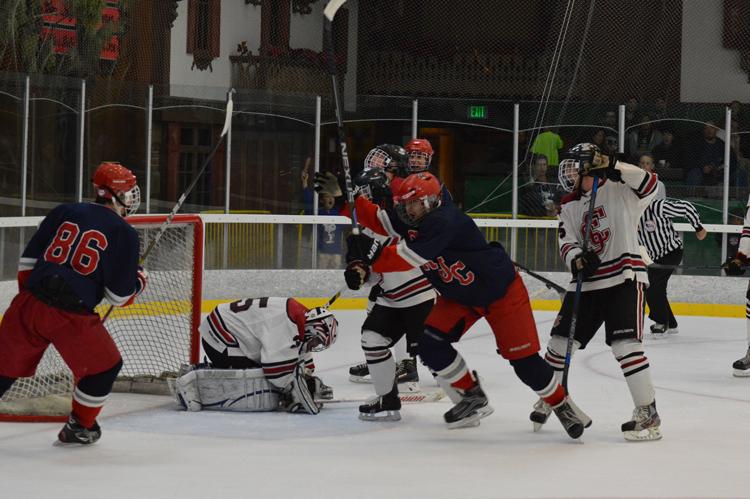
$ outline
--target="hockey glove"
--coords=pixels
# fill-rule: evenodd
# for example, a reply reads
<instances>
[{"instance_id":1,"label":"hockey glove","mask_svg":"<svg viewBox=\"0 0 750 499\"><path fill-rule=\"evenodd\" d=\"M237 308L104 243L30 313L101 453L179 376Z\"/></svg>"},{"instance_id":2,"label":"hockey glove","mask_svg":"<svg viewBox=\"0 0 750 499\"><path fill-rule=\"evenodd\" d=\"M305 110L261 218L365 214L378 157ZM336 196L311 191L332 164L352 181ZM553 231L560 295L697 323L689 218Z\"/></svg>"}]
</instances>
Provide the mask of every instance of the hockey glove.
<instances>
[{"instance_id":1,"label":"hockey glove","mask_svg":"<svg viewBox=\"0 0 750 499\"><path fill-rule=\"evenodd\" d=\"M725 272L726 276L739 276L744 275L745 271L744 267L745 263L742 258L736 256L728 258L726 262L721 267Z\"/></svg>"},{"instance_id":2,"label":"hockey glove","mask_svg":"<svg viewBox=\"0 0 750 499\"><path fill-rule=\"evenodd\" d=\"M347 239L347 249L346 262L353 262L358 260L369 266L376 261L382 250L381 244L374 239L361 233L358 235L351 234Z\"/></svg>"},{"instance_id":3,"label":"hockey glove","mask_svg":"<svg viewBox=\"0 0 750 499\"><path fill-rule=\"evenodd\" d=\"M577 278L579 272L582 272L584 279L592 276L598 268L601 263L600 259L594 250L589 249L574 258L571 263L571 269L574 278Z\"/></svg>"},{"instance_id":4,"label":"hockey glove","mask_svg":"<svg viewBox=\"0 0 750 499\"><path fill-rule=\"evenodd\" d=\"M360 260L355 260L348 264L344 273L344 277L348 288L352 290L359 290L368 279L370 272L369 268L365 263Z\"/></svg>"},{"instance_id":5,"label":"hockey glove","mask_svg":"<svg viewBox=\"0 0 750 499\"><path fill-rule=\"evenodd\" d=\"M288 412L295 413L319 414L322 405L315 402L305 379L304 372L304 367L299 363L295 370L294 377L285 390L283 396L283 408Z\"/></svg>"},{"instance_id":6,"label":"hockey glove","mask_svg":"<svg viewBox=\"0 0 750 499\"><path fill-rule=\"evenodd\" d=\"M617 160L615 156L606 154L596 150L591 158L582 159L582 165L583 175L592 176L602 178L606 178L617 181L621 179L620 173L615 167Z\"/></svg>"},{"instance_id":7,"label":"hockey glove","mask_svg":"<svg viewBox=\"0 0 750 499\"><path fill-rule=\"evenodd\" d=\"M338 197L343 195L338 179L332 172L316 172L314 176L314 190L320 194L328 194L334 197Z\"/></svg>"}]
</instances>

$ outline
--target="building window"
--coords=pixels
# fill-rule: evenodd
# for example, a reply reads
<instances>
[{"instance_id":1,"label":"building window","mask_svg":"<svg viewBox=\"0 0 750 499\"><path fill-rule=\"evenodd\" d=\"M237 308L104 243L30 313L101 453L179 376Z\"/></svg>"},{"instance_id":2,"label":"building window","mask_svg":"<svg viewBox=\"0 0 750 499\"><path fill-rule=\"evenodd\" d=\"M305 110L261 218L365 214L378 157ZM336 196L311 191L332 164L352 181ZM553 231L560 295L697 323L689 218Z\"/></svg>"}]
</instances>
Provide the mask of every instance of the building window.
<instances>
[{"instance_id":1,"label":"building window","mask_svg":"<svg viewBox=\"0 0 750 499\"><path fill-rule=\"evenodd\" d=\"M198 174L199 169L212 149L212 131L210 126L203 126L197 127L183 126L180 130L180 137L179 162L177 172L177 192L184 192ZM200 178L194 190L188 198L190 203L205 206L212 206L212 179L211 168L208 168Z\"/></svg>"},{"instance_id":2,"label":"building window","mask_svg":"<svg viewBox=\"0 0 750 499\"><path fill-rule=\"evenodd\" d=\"M211 61L220 56L220 21L221 13L220 8L221 0L188 0L187 53L194 55L194 67L197 66L199 70L211 69Z\"/></svg>"}]
</instances>

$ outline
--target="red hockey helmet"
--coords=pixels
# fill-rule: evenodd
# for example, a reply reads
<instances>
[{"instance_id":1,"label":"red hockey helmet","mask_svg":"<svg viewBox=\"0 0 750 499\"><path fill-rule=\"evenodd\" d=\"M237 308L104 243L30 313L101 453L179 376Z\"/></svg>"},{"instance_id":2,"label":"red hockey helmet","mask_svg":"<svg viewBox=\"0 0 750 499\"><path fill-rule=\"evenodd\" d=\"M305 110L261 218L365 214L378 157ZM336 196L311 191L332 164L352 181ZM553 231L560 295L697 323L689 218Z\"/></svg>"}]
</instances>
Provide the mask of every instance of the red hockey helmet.
<instances>
[{"instance_id":1,"label":"red hockey helmet","mask_svg":"<svg viewBox=\"0 0 750 499\"><path fill-rule=\"evenodd\" d=\"M411 140L406 144L405 149L408 155L408 163L409 173L415 173L425 171L429 168L434 152L429 140L416 138Z\"/></svg>"},{"instance_id":2,"label":"red hockey helmet","mask_svg":"<svg viewBox=\"0 0 750 499\"><path fill-rule=\"evenodd\" d=\"M420 172L408 176L399 186L398 191L394 198L396 205L398 215L404 222L410 225L415 225L425 215L441 205L441 185L435 176L428 172Z\"/></svg>"},{"instance_id":3,"label":"red hockey helmet","mask_svg":"<svg viewBox=\"0 0 750 499\"><path fill-rule=\"evenodd\" d=\"M96 193L97 198L108 200L125 209L124 216L132 214L136 212L140 203L140 192L137 184L135 175L128 169L119 163L106 161L101 163L95 172L92 180Z\"/></svg>"}]
</instances>

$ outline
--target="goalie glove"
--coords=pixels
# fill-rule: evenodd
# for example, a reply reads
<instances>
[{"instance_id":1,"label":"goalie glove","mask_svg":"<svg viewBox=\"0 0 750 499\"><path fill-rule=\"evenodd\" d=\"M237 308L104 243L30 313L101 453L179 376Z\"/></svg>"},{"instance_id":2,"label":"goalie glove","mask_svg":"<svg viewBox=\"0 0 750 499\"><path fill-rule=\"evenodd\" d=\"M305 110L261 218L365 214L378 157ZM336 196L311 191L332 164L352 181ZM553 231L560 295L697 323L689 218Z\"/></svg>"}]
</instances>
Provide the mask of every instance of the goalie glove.
<instances>
[{"instance_id":1,"label":"goalie glove","mask_svg":"<svg viewBox=\"0 0 750 499\"><path fill-rule=\"evenodd\" d=\"M320 194L328 194L334 197L339 197L343 195L338 179L332 172L316 172L314 176L314 190Z\"/></svg>"},{"instance_id":2,"label":"goalie glove","mask_svg":"<svg viewBox=\"0 0 750 499\"><path fill-rule=\"evenodd\" d=\"M594 250L589 249L574 258L571 263L571 269L573 277L577 278L579 272L582 272L584 279L592 276L598 268L601 263L600 259Z\"/></svg>"},{"instance_id":3,"label":"goalie glove","mask_svg":"<svg viewBox=\"0 0 750 499\"><path fill-rule=\"evenodd\" d=\"M725 272L726 276L742 276L745 272L744 266L747 260L743 255L738 254L736 256L728 258L726 262L721 267Z\"/></svg>"},{"instance_id":4,"label":"goalie glove","mask_svg":"<svg viewBox=\"0 0 750 499\"><path fill-rule=\"evenodd\" d=\"M360 261L369 267L378 258L382 250L382 245L376 240L362 233L358 235L351 234L347 239L347 247L346 262L350 262Z\"/></svg>"},{"instance_id":5,"label":"goalie glove","mask_svg":"<svg viewBox=\"0 0 750 499\"><path fill-rule=\"evenodd\" d=\"M302 362L297 364L294 374L294 378L285 389L283 407L288 413L297 413L318 414L323 405L315 402L305 378L304 370L304 363Z\"/></svg>"}]
</instances>

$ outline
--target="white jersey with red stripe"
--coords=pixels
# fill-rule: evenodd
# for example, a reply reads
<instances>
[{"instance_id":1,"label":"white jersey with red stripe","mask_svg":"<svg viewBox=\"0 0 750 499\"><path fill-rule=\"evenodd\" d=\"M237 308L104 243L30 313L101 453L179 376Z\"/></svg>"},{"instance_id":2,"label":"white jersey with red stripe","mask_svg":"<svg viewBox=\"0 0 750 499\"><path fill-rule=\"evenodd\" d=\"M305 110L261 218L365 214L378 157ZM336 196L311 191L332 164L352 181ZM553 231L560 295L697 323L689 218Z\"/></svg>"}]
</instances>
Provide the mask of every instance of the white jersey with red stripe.
<instances>
[{"instance_id":1,"label":"white jersey with red stripe","mask_svg":"<svg viewBox=\"0 0 750 499\"><path fill-rule=\"evenodd\" d=\"M372 285L379 284L382 290L375 303L382 306L393 308L405 308L415 306L430 300L434 301L437 295L429 280L419 268L414 268L410 270L378 273L373 272L369 281ZM365 227L363 233L381 242L382 246L394 245L398 243L401 238L396 234L385 236Z\"/></svg>"},{"instance_id":2,"label":"white jersey with red stripe","mask_svg":"<svg viewBox=\"0 0 750 499\"><path fill-rule=\"evenodd\" d=\"M284 387L292 380L296 365L303 359L306 369L313 370L312 354L299 352L304 336L305 313L308 309L292 298L266 297L264 298L251 298L218 305L200 324L199 329L202 340L219 352L225 352L229 356L246 357L260 364L268 381L277 386Z\"/></svg>"},{"instance_id":3,"label":"white jersey with red stripe","mask_svg":"<svg viewBox=\"0 0 750 499\"><path fill-rule=\"evenodd\" d=\"M640 251L637 230L642 213L657 194L657 176L633 165L618 161L615 168L620 172L622 181L606 180L599 184L587 248L594 249L602 262L594 274L583 281L582 291L605 289L633 279L648 285L646 266ZM575 192L563 198L559 222L559 244L561 257L569 270L574 258L582 252L582 245L591 196L589 192L585 193ZM573 279L568 290L575 290L577 280Z\"/></svg>"},{"instance_id":4,"label":"white jersey with red stripe","mask_svg":"<svg viewBox=\"0 0 750 499\"><path fill-rule=\"evenodd\" d=\"M738 253L746 259L750 258L750 196L749 196L747 204L748 209L747 210L744 220L742 232L740 238L738 249Z\"/></svg>"}]
</instances>

